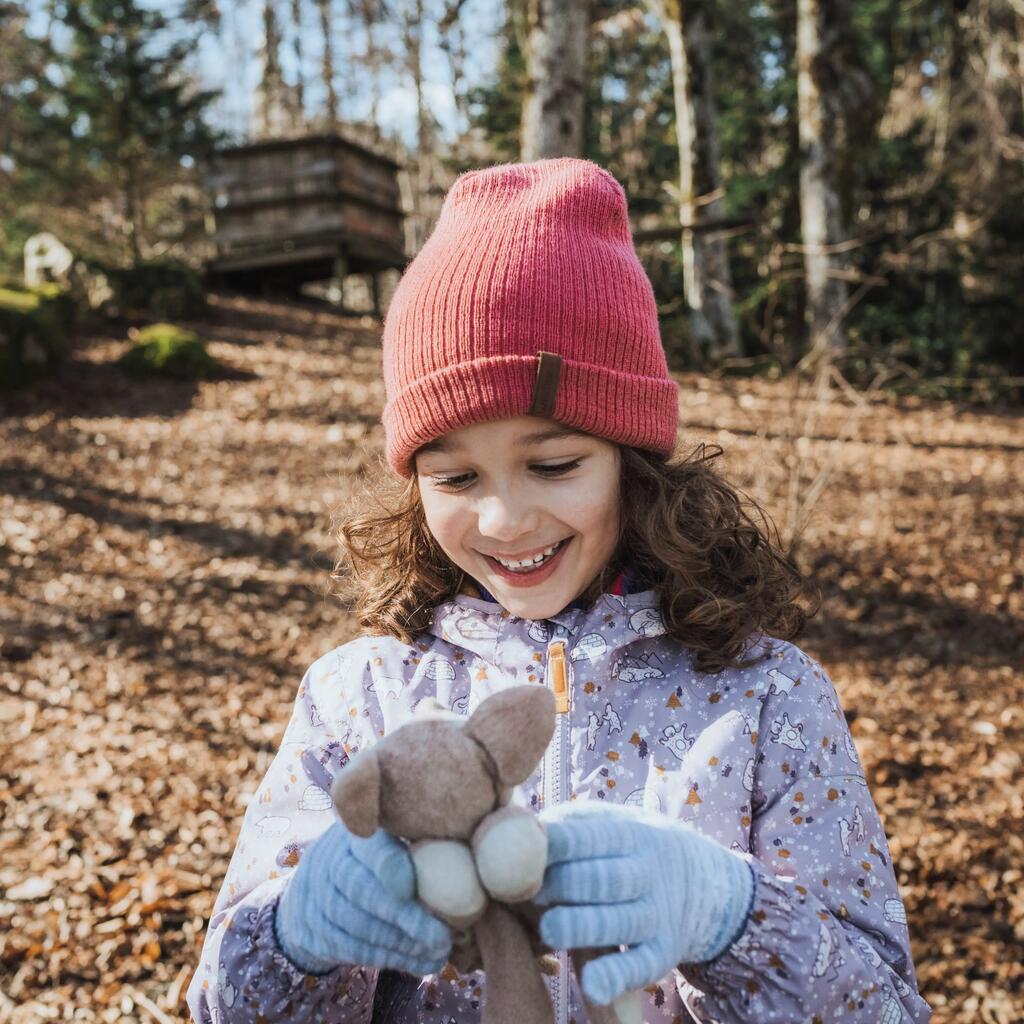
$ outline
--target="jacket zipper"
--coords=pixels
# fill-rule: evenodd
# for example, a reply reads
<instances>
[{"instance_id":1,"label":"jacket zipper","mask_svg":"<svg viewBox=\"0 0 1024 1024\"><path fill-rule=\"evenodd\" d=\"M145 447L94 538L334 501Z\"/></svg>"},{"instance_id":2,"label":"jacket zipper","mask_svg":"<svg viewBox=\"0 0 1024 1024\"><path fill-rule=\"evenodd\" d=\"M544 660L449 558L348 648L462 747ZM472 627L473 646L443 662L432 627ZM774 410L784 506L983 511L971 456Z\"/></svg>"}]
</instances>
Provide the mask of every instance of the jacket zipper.
<instances>
[{"instance_id":1,"label":"jacket zipper","mask_svg":"<svg viewBox=\"0 0 1024 1024\"><path fill-rule=\"evenodd\" d=\"M552 686L556 700L556 709L559 714L567 714L569 710L569 698L564 641L553 641L548 648L548 669L552 677Z\"/></svg>"},{"instance_id":2,"label":"jacket zipper","mask_svg":"<svg viewBox=\"0 0 1024 1024\"><path fill-rule=\"evenodd\" d=\"M545 807L553 807L565 801L565 763L568 745L570 699L569 674L564 641L558 640L548 644L546 679L550 677L550 682L556 701L556 726L554 736L545 755L543 783L543 803ZM559 974L549 979L549 987L555 1011L555 1024L568 1024L569 968L567 952L561 951L557 953L559 964Z\"/></svg>"}]
</instances>

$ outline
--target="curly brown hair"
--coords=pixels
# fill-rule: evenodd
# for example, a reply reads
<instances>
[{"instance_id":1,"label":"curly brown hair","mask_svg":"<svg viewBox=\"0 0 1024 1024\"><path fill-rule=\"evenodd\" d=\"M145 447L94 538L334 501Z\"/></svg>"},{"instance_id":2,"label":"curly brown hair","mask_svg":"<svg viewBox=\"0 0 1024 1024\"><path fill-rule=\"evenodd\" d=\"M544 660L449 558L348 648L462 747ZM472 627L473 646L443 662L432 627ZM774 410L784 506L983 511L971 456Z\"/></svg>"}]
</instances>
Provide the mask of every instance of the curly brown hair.
<instances>
[{"instance_id":1,"label":"curly brown hair","mask_svg":"<svg viewBox=\"0 0 1024 1024\"><path fill-rule=\"evenodd\" d=\"M604 594L627 561L659 595L666 632L689 648L700 672L716 673L727 667L745 668L760 662L766 655L740 660L750 640L768 636L787 641L796 637L821 606L821 593L782 550L777 531L763 507L723 479L711 464L724 449L702 443L687 455L666 455L621 445L620 496L622 503L619 539L614 556L581 596L589 602ZM428 528L416 477L405 480L384 470L336 516L334 530L341 551L331 574L331 592L345 601L354 596L354 610L364 634L391 635L408 644L432 623L434 606L458 594L467 577L447 558ZM799 599L813 597L813 607L806 611ZM366 501L378 507L366 512Z\"/></svg>"}]
</instances>

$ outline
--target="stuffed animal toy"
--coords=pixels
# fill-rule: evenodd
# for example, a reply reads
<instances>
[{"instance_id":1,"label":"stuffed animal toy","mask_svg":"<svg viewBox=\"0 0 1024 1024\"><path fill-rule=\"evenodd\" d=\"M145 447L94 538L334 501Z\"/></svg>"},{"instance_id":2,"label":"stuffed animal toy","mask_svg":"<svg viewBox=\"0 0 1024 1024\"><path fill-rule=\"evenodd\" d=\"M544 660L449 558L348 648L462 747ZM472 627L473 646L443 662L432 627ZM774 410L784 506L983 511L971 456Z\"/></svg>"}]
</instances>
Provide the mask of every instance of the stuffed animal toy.
<instances>
[{"instance_id":1,"label":"stuffed animal toy","mask_svg":"<svg viewBox=\"0 0 1024 1024\"><path fill-rule=\"evenodd\" d=\"M542 909L529 903L543 885L548 845L542 822L534 812L509 803L513 787L527 779L543 756L555 728L555 701L550 689L537 685L511 687L489 696L467 719L431 700L421 701L410 720L355 757L334 780L331 799L350 832L367 838L380 827L410 844L420 903L453 928L452 965L465 974L482 966L487 978L483 1024L548 1024L554 1020L551 1001L542 976L553 968L538 930ZM586 1006L591 1024L619 1024L625 1019L640 1021L638 996L630 992L612 1007ZM584 963L599 951L572 951L578 978Z\"/></svg>"}]
</instances>

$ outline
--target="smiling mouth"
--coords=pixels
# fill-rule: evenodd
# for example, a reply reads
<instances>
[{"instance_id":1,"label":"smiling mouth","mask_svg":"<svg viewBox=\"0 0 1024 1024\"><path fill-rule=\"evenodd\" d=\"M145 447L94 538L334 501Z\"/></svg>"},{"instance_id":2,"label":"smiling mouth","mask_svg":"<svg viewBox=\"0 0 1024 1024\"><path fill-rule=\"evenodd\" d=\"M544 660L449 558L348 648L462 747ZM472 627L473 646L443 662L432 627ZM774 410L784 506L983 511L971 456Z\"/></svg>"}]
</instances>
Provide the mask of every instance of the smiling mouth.
<instances>
[{"instance_id":1,"label":"smiling mouth","mask_svg":"<svg viewBox=\"0 0 1024 1024\"><path fill-rule=\"evenodd\" d=\"M539 568L556 556L559 552L572 538L568 537L558 542L530 559L514 560L505 560L489 555L484 555L488 559L498 563L505 571L517 574L527 574Z\"/></svg>"}]
</instances>

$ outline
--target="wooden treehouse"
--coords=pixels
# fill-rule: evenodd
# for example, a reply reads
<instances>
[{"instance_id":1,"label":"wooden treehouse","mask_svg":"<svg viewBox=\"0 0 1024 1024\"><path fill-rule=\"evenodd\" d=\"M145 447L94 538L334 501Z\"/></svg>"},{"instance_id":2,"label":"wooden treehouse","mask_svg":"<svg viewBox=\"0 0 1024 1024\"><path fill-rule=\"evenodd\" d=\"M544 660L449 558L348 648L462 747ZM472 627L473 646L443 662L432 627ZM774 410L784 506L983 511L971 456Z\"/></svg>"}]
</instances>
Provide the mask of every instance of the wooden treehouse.
<instances>
[{"instance_id":1,"label":"wooden treehouse","mask_svg":"<svg viewBox=\"0 0 1024 1024\"><path fill-rule=\"evenodd\" d=\"M349 273L369 276L375 311L380 312L379 273L391 269L402 270L407 262L396 162L333 133L293 138L269 139L218 151L206 181L212 197L212 237L217 253L207 266L211 279L248 290L296 292L306 282L337 279L340 284Z\"/></svg>"}]
</instances>

